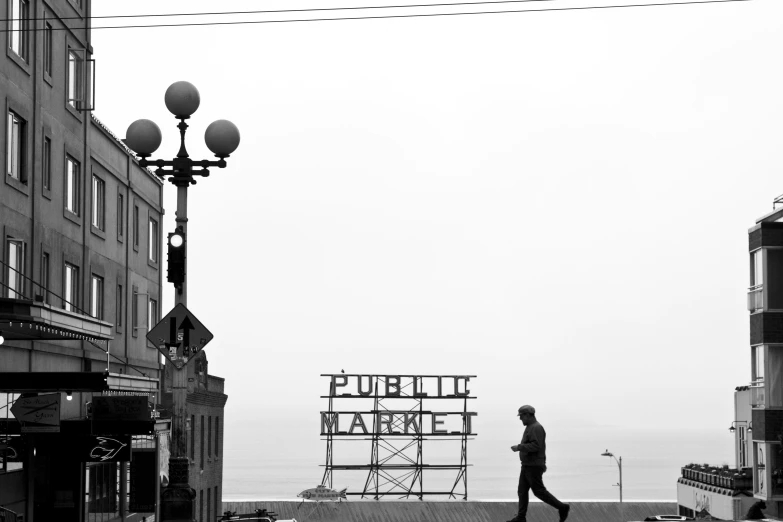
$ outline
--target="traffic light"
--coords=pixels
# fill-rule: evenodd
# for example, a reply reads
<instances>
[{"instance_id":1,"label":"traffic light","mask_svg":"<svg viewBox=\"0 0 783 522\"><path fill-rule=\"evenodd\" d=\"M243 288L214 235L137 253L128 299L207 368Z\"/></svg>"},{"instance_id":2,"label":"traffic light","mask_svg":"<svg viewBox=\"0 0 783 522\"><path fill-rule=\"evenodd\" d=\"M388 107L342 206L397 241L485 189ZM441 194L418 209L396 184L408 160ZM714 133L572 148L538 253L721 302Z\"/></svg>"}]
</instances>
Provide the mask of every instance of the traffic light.
<instances>
[{"instance_id":1,"label":"traffic light","mask_svg":"<svg viewBox=\"0 0 783 522\"><path fill-rule=\"evenodd\" d=\"M184 282L185 278L186 242L184 233L181 226L176 228L175 232L168 234L168 264L167 281L174 283L177 288Z\"/></svg>"}]
</instances>

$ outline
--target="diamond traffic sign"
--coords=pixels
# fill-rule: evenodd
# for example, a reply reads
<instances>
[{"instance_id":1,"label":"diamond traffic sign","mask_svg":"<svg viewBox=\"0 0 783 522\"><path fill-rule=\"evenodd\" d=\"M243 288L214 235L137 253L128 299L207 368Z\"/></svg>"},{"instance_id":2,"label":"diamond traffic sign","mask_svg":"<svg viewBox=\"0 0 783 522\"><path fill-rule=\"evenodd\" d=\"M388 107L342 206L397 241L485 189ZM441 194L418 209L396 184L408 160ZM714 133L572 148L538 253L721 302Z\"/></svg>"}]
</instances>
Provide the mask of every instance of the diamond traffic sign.
<instances>
[{"instance_id":1,"label":"diamond traffic sign","mask_svg":"<svg viewBox=\"0 0 783 522\"><path fill-rule=\"evenodd\" d=\"M17 420L23 423L22 432L34 432L59 431L60 419L60 404L61 396L59 393L20 398L16 400L11 408L11 412Z\"/></svg>"},{"instance_id":2,"label":"diamond traffic sign","mask_svg":"<svg viewBox=\"0 0 783 522\"><path fill-rule=\"evenodd\" d=\"M185 365L215 336L181 303L175 306L167 315L148 332L147 338L179 370Z\"/></svg>"}]
</instances>

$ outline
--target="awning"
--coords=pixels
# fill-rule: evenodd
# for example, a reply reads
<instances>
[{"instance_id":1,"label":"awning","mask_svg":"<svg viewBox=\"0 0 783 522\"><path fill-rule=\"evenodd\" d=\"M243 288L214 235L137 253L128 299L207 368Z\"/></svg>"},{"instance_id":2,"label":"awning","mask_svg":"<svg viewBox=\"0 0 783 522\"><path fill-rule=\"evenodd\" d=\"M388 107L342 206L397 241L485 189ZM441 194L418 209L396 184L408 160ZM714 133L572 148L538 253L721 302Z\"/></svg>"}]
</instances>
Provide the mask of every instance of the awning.
<instances>
[{"instance_id":1,"label":"awning","mask_svg":"<svg viewBox=\"0 0 783 522\"><path fill-rule=\"evenodd\" d=\"M37 301L21 299L0 298L0 332L6 340L89 340L94 342L107 341L113 339L113 324L90 316L68 311Z\"/></svg>"},{"instance_id":2,"label":"awning","mask_svg":"<svg viewBox=\"0 0 783 522\"><path fill-rule=\"evenodd\" d=\"M0 372L0 392L13 393L25 393L36 392L40 393L53 392L100 392L109 389L108 372Z\"/></svg>"}]
</instances>

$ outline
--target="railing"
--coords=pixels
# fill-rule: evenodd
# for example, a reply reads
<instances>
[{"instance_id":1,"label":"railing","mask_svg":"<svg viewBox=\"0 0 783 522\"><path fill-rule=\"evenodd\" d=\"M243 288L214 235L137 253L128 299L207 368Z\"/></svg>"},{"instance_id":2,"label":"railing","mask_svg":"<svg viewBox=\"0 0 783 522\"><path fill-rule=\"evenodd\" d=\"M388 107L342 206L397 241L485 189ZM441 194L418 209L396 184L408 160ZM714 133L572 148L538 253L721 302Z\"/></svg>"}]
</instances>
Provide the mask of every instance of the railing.
<instances>
[{"instance_id":1,"label":"railing","mask_svg":"<svg viewBox=\"0 0 783 522\"><path fill-rule=\"evenodd\" d=\"M749 470L742 470L732 469L725 467L721 468L708 466L688 466L681 468L683 478L706 484L733 490L751 490L753 486L753 479Z\"/></svg>"},{"instance_id":2,"label":"railing","mask_svg":"<svg viewBox=\"0 0 783 522\"><path fill-rule=\"evenodd\" d=\"M748 288L748 310L752 312L763 309L763 285L756 285Z\"/></svg>"},{"instance_id":3,"label":"railing","mask_svg":"<svg viewBox=\"0 0 783 522\"><path fill-rule=\"evenodd\" d=\"M0 507L0 522L23 522L23 515L17 513L1 506Z\"/></svg>"}]
</instances>

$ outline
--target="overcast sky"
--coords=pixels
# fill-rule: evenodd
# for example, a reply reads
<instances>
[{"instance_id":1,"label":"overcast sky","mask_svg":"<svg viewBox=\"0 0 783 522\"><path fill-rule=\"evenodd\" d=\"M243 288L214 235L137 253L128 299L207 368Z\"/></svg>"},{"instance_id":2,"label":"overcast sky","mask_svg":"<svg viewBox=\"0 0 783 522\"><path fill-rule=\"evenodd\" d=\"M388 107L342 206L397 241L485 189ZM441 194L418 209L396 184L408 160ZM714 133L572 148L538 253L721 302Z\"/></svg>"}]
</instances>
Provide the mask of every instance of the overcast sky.
<instances>
[{"instance_id":1,"label":"overcast sky","mask_svg":"<svg viewBox=\"0 0 783 522\"><path fill-rule=\"evenodd\" d=\"M173 158L179 145L175 119L166 110L162 95L173 81L188 80L201 90L201 106L190 121L188 151L197 159L212 157L202 142L205 127L216 118L232 120L243 138L227 167L189 189L189 309L216 335L207 349L211 373L226 378L227 422L263 416L268 425L291 429L322 460L317 421L329 385L320 373L475 374L477 446L519 436L516 407L533 403L550 433L581 427L712 429L722 438L733 417L733 389L750 381L747 231L783 191L783 1L759 0L733 3L391 19L93 31L97 68L96 115L120 137L135 118L154 119L164 132L163 146L154 157ZM261 0L96 2L93 15L383 5L373 0L270 1ZM579 7L644 2L584 0L551 1L442 9L293 13L290 18ZM93 21L95 25L273 19L262 15ZM164 233L174 228L175 188L166 183ZM173 306L173 293L167 285L162 315Z\"/></svg>"}]
</instances>

